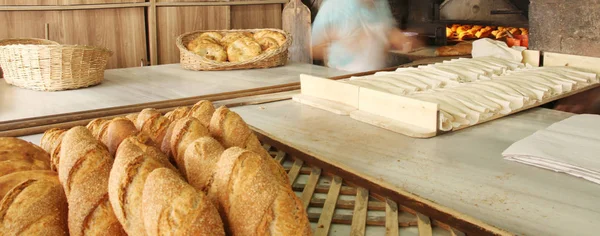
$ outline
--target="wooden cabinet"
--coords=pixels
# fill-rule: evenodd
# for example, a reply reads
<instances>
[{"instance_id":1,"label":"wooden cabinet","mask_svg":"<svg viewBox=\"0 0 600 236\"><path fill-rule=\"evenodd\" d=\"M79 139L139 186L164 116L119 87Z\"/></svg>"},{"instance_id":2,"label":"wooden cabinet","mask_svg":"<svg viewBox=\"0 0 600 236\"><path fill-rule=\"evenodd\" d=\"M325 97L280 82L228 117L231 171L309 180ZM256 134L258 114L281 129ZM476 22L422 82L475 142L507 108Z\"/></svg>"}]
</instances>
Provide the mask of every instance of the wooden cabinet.
<instances>
[{"instance_id":1,"label":"wooden cabinet","mask_svg":"<svg viewBox=\"0 0 600 236\"><path fill-rule=\"evenodd\" d=\"M270 4L266 5L251 5L231 6L231 29L267 28L276 28L280 29L282 24L281 18L282 10L282 4Z\"/></svg>"}]
</instances>

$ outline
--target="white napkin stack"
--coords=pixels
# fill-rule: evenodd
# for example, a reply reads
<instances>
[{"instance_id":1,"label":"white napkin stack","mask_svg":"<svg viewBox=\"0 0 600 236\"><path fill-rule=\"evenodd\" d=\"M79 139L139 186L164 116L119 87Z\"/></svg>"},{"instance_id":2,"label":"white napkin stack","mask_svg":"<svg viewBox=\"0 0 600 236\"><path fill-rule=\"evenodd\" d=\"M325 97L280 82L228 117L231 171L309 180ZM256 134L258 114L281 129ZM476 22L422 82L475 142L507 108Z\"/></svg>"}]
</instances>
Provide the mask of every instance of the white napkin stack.
<instances>
[{"instance_id":1,"label":"white napkin stack","mask_svg":"<svg viewBox=\"0 0 600 236\"><path fill-rule=\"evenodd\" d=\"M538 131L530 136L513 144L502 153L506 160L514 161L576 176L600 184L600 115L576 115L562 121L556 123L545 129Z\"/></svg>"}]
</instances>

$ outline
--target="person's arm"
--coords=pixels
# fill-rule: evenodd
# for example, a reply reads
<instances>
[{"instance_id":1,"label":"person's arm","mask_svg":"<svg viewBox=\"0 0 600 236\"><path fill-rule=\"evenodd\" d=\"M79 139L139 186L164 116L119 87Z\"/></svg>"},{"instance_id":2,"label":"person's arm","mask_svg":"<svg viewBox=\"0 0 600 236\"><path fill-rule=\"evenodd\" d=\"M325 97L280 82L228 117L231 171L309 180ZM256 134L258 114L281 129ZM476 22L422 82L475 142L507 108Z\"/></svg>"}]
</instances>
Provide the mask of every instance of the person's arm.
<instances>
[{"instance_id":1,"label":"person's arm","mask_svg":"<svg viewBox=\"0 0 600 236\"><path fill-rule=\"evenodd\" d=\"M599 87L583 92L561 99L557 101L555 108L557 110L575 113L579 114L583 113L594 114L600 114L600 87Z\"/></svg>"}]
</instances>

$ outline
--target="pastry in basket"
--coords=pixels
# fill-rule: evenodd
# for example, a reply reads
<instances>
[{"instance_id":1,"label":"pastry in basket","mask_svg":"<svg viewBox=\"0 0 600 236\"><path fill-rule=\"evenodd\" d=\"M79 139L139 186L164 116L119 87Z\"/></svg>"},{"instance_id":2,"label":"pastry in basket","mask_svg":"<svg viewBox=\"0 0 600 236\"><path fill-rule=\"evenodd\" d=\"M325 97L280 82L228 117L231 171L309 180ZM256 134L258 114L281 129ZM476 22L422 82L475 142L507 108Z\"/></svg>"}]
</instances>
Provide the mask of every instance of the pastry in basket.
<instances>
[{"instance_id":1,"label":"pastry in basket","mask_svg":"<svg viewBox=\"0 0 600 236\"><path fill-rule=\"evenodd\" d=\"M252 35L251 33L233 32L229 32L231 33L227 33L220 41L220 44L224 47L226 48L231 44L237 40L241 38L245 38L252 37Z\"/></svg>"},{"instance_id":2,"label":"pastry in basket","mask_svg":"<svg viewBox=\"0 0 600 236\"><path fill-rule=\"evenodd\" d=\"M258 39L267 37L275 39L279 45L283 45L285 43L286 39L286 37L282 34L278 32L269 30L263 30L254 34L254 39L258 40Z\"/></svg>"},{"instance_id":3,"label":"pastry in basket","mask_svg":"<svg viewBox=\"0 0 600 236\"><path fill-rule=\"evenodd\" d=\"M227 56L230 62L242 62L250 60L261 54L262 52L261 46L257 42L251 38L247 37L242 37L227 46Z\"/></svg>"},{"instance_id":4,"label":"pastry in basket","mask_svg":"<svg viewBox=\"0 0 600 236\"><path fill-rule=\"evenodd\" d=\"M220 41L223 37L224 36L217 32L206 32L201 34L200 34L199 38L210 39L211 39L215 42L220 42Z\"/></svg>"},{"instance_id":5,"label":"pastry in basket","mask_svg":"<svg viewBox=\"0 0 600 236\"><path fill-rule=\"evenodd\" d=\"M219 62L223 62L227 60L227 54L225 50L221 45L214 43L203 43L196 45L196 47L190 50L196 54L204 57L210 60L219 61Z\"/></svg>"},{"instance_id":6,"label":"pastry in basket","mask_svg":"<svg viewBox=\"0 0 600 236\"><path fill-rule=\"evenodd\" d=\"M278 42L274 39L269 37L264 37L256 40L259 44L261 47L262 51L267 52L265 51L275 50L280 46Z\"/></svg>"}]
</instances>

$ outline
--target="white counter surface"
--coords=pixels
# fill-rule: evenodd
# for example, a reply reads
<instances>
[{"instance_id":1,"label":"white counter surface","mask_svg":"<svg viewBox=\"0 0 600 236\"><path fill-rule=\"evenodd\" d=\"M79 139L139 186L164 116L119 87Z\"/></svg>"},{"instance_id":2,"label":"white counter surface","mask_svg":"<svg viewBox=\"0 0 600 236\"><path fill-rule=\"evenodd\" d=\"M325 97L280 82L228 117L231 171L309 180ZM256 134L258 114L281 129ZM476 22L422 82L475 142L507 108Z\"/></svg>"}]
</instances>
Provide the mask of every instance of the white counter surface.
<instances>
[{"instance_id":1,"label":"white counter surface","mask_svg":"<svg viewBox=\"0 0 600 236\"><path fill-rule=\"evenodd\" d=\"M4 80L0 79L0 122L4 121L43 116L143 103L196 96L215 94L297 82L301 73L325 77L331 77L350 73L343 71L309 64L295 63L290 63L285 66L266 69L223 71L191 71L182 69L179 64L106 70L105 79L100 85L82 89L53 92L39 92L8 85Z\"/></svg>"}]
</instances>

